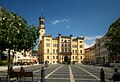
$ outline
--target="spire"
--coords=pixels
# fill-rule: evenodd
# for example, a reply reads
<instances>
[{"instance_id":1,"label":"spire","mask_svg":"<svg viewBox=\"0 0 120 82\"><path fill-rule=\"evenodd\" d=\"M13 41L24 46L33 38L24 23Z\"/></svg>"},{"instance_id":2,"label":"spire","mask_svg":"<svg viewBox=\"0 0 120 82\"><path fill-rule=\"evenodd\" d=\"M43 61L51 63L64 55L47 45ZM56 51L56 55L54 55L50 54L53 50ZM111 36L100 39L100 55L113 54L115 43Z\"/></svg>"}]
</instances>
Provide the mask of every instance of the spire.
<instances>
[{"instance_id":1,"label":"spire","mask_svg":"<svg viewBox=\"0 0 120 82\"><path fill-rule=\"evenodd\" d=\"M39 25L40 29L45 29L45 27L44 20L45 22L43 15L43 9L41 9L41 16L39 18Z\"/></svg>"},{"instance_id":2,"label":"spire","mask_svg":"<svg viewBox=\"0 0 120 82\"><path fill-rule=\"evenodd\" d=\"M43 13L43 9L41 9L41 17L39 17L39 22L40 28L44 28L44 20Z\"/></svg>"},{"instance_id":3,"label":"spire","mask_svg":"<svg viewBox=\"0 0 120 82\"><path fill-rule=\"evenodd\" d=\"M41 9L41 17L43 17L43 9Z\"/></svg>"}]
</instances>

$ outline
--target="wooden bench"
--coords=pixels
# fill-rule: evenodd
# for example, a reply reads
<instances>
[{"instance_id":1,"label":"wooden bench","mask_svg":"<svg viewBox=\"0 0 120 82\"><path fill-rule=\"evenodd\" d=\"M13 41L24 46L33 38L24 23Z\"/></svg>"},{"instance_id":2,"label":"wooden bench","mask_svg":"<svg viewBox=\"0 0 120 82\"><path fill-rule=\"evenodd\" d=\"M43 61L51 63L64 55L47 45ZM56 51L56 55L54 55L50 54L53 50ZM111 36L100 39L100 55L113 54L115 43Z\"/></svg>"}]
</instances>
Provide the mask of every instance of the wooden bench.
<instances>
[{"instance_id":1,"label":"wooden bench","mask_svg":"<svg viewBox=\"0 0 120 82\"><path fill-rule=\"evenodd\" d=\"M120 81L120 74L115 74L117 75L114 75L113 79L109 79L112 80L114 81L112 82Z\"/></svg>"},{"instance_id":2,"label":"wooden bench","mask_svg":"<svg viewBox=\"0 0 120 82\"><path fill-rule=\"evenodd\" d=\"M10 78L12 78L16 77L18 79L19 78L28 77L32 77L32 82L33 82L33 72L22 72L24 73L17 72L13 72L11 73L10 74Z\"/></svg>"},{"instance_id":3,"label":"wooden bench","mask_svg":"<svg viewBox=\"0 0 120 82\"><path fill-rule=\"evenodd\" d=\"M116 81L120 81L120 74L117 74L113 77L113 81L115 82Z\"/></svg>"},{"instance_id":4,"label":"wooden bench","mask_svg":"<svg viewBox=\"0 0 120 82\"><path fill-rule=\"evenodd\" d=\"M8 82L6 80L7 76L0 76L0 82Z\"/></svg>"}]
</instances>

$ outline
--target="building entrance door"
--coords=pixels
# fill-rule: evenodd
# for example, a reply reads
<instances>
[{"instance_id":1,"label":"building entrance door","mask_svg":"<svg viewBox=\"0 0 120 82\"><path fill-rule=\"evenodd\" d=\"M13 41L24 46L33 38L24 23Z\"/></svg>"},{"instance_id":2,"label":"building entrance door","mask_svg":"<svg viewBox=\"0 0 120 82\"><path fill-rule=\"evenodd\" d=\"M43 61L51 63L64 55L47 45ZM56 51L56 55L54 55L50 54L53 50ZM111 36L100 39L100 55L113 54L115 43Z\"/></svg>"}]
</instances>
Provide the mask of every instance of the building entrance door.
<instances>
[{"instance_id":1,"label":"building entrance door","mask_svg":"<svg viewBox=\"0 0 120 82\"><path fill-rule=\"evenodd\" d=\"M70 61L70 56L64 56L64 63L68 63L69 65Z\"/></svg>"},{"instance_id":2,"label":"building entrance door","mask_svg":"<svg viewBox=\"0 0 120 82\"><path fill-rule=\"evenodd\" d=\"M68 62L68 56L64 56L64 62Z\"/></svg>"}]
</instances>

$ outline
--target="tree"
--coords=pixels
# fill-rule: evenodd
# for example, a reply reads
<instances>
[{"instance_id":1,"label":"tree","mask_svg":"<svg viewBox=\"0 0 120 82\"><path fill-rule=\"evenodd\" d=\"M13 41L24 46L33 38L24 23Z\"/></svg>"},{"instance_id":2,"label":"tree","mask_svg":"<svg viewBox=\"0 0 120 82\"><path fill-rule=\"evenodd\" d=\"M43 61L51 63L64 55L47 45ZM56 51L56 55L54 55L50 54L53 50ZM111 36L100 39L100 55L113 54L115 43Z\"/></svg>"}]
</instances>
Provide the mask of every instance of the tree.
<instances>
[{"instance_id":1,"label":"tree","mask_svg":"<svg viewBox=\"0 0 120 82\"><path fill-rule=\"evenodd\" d=\"M118 56L119 54L120 56L120 18L110 26L107 34L108 39L105 45L106 45L106 46L109 51L112 58L114 58Z\"/></svg>"},{"instance_id":2,"label":"tree","mask_svg":"<svg viewBox=\"0 0 120 82\"><path fill-rule=\"evenodd\" d=\"M32 25L28 25L26 19L19 15L15 13L10 13L6 11L7 12L5 12L1 14L0 15L0 51L4 51L4 50L8 49L8 81L11 81L9 80L9 76L10 70L9 72L11 62L10 61L10 50L20 51L24 49L24 50L28 50L33 49L36 44L36 40L37 40L39 36L38 37L39 33L39 29Z\"/></svg>"},{"instance_id":3,"label":"tree","mask_svg":"<svg viewBox=\"0 0 120 82\"><path fill-rule=\"evenodd\" d=\"M0 50L3 51L7 49L13 49L17 51L20 51L24 49L27 50L33 49L36 44L36 40L38 39L39 35L39 29L37 28L33 25L28 26L27 22L23 17L18 15L14 13L9 13L7 12L3 14L0 14Z\"/></svg>"}]
</instances>

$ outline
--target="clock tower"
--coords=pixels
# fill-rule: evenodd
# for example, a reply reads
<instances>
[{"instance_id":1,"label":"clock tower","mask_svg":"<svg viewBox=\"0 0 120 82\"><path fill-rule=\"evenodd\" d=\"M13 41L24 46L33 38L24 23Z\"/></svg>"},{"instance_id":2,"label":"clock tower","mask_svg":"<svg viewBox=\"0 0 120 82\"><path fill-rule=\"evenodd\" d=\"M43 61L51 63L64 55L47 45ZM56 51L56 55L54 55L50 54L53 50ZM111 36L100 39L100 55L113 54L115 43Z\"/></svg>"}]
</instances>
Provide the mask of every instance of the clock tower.
<instances>
[{"instance_id":1,"label":"clock tower","mask_svg":"<svg viewBox=\"0 0 120 82\"><path fill-rule=\"evenodd\" d=\"M39 40L42 40L42 38L45 34L45 28L44 21L44 17L41 16L39 19L39 23L40 21L39 25L40 29L39 31L40 35L39 36Z\"/></svg>"}]
</instances>

